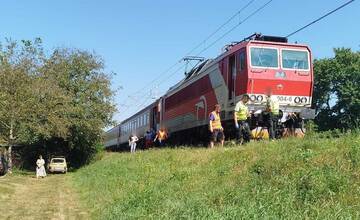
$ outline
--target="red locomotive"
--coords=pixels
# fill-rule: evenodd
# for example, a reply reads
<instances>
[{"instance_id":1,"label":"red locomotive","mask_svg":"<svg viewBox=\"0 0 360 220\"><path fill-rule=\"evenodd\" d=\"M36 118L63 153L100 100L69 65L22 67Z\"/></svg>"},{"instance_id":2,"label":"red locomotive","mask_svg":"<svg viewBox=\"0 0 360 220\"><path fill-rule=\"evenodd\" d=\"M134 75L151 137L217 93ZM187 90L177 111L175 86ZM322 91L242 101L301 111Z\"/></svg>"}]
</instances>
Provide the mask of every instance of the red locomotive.
<instances>
[{"instance_id":1,"label":"red locomotive","mask_svg":"<svg viewBox=\"0 0 360 220\"><path fill-rule=\"evenodd\" d=\"M314 112L311 108L313 85L313 69L311 59L311 52L308 46L288 43L286 38L255 34L239 42L225 46L225 52L216 58L207 60L191 70L182 81L172 87L158 100L107 132L104 146L109 147L126 143L130 134L141 136L149 129L157 130L161 127L166 129L169 134L169 141L174 144L197 143L208 140L208 116L215 104L220 104L222 109L221 116L222 122L225 129L225 135L230 138L235 135L233 120L233 112L235 104L243 94L248 94L250 98L249 109L257 113L265 108L266 94L269 90L278 99L282 117L279 121L280 127L278 132L283 133L284 129L297 128L302 129L304 119L314 118ZM262 127L261 114L251 117L251 128Z\"/></svg>"}]
</instances>

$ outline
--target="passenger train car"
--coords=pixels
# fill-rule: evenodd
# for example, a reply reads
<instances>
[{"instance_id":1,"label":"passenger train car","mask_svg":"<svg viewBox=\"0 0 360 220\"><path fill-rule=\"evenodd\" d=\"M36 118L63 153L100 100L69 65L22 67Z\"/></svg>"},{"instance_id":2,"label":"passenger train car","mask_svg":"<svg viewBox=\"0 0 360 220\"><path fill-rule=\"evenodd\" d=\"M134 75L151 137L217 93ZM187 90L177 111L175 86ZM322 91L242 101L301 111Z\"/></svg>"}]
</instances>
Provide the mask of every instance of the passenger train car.
<instances>
[{"instance_id":1,"label":"passenger train car","mask_svg":"<svg viewBox=\"0 0 360 220\"><path fill-rule=\"evenodd\" d=\"M201 142L209 139L208 128L208 115L213 109L215 104L221 104L221 117L226 137L234 137L233 111L236 103L243 94L248 94L250 98L249 109L256 113L265 109L266 95L269 91L278 99L283 117L281 122L285 125L289 118L288 115L296 115L298 121L314 117L314 112L311 108L313 85L313 72L311 51L308 46L288 43L286 38L280 37L266 36L259 34L255 34L239 42L227 45L224 52L216 58L207 60L197 66L187 73L184 79L169 89L163 96L153 103L106 133L105 147L118 146L126 142L131 133L141 137L146 130L152 129L157 130L161 127L167 130L169 135L169 141L174 144L195 143ZM251 127L261 126L261 118L254 114L251 119Z\"/></svg>"}]
</instances>

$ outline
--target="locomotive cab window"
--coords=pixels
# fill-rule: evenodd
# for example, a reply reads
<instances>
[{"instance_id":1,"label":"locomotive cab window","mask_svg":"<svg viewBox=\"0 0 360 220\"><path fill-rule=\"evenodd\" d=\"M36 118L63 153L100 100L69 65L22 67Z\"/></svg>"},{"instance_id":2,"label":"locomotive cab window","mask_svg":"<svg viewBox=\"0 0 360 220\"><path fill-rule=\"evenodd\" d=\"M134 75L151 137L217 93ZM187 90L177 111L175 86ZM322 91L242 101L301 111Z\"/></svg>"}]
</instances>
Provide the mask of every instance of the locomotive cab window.
<instances>
[{"instance_id":1,"label":"locomotive cab window","mask_svg":"<svg viewBox=\"0 0 360 220\"><path fill-rule=\"evenodd\" d=\"M282 67L286 69L292 69L305 70L309 70L309 60L308 51L292 50L284 49L281 51L282 55Z\"/></svg>"},{"instance_id":2,"label":"locomotive cab window","mask_svg":"<svg viewBox=\"0 0 360 220\"><path fill-rule=\"evenodd\" d=\"M270 68L278 68L278 50L274 48L253 47L252 47L250 49L251 62L251 66L255 67Z\"/></svg>"}]
</instances>

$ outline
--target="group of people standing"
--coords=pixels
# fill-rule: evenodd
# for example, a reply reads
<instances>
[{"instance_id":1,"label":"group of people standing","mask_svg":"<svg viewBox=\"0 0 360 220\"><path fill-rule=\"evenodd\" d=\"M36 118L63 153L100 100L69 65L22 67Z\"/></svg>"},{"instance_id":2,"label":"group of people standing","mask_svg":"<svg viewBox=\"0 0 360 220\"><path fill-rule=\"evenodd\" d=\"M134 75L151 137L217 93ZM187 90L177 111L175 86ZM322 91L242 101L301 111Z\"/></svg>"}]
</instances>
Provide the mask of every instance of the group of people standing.
<instances>
[{"instance_id":1,"label":"group of people standing","mask_svg":"<svg viewBox=\"0 0 360 220\"><path fill-rule=\"evenodd\" d=\"M251 113L248 108L248 103L250 99L248 95L244 94L241 98L240 101L236 103L233 114L234 124L236 131L236 137L240 144L242 144L250 141L251 135L250 127L248 121L248 120L251 115ZM266 98L266 107L264 113L264 121L269 132L269 136L270 140L274 140L276 135L275 134L278 120L279 116L279 103L272 95L270 91ZM221 110L220 105L216 104L213 111L209 114L209 129L211 133L210 143L210 147L213 148L214 146L214 142L219 141L223 147L225 137L224 132L224 128L222 127L220 114Z\"/></svg>"},{"instance_id":2,"label":"group of people standing","mask_svg":"<svg viewBox=\"0 0 360 220\"><path fill-rule=\"evenodd\" d=\"M233 116L234 124L236 131L236 137L240 144L242 144L250 141L251 137L251 133L249 124L248 120L252 112L250 112L248 107L248 103L250 99L248 95L244 94L241 98L240 101L236 103L234 110ZM277 122L279 118L279 104L277 100L271 95L271 92L269 92L266 98L266 107L264 112L264 121L269 132L269 136L270 140L275 139L276 135L275 133L277 128ZM222 125L220 116L221 108L219 104L216 104L213 111L209 114L209 129L211 134L210 141L210 147L213 148L215 142L219 141L222 147L225 139L224 130ZM162 128L157 131L156 133L152 130L146 132L144 136L145 140L145 149L148 149L153 146L156 141L158 146L164 146L165 141L168 136L166 130ZM136 149L136 143L140 139L135 135L130 135L129 140L129 145L132 153L134 153Z\"/></svg>"},{"instance_id":3,"label":"group of people standing","mask_svg":"<svg viewBox=\"0 0 360 220\"><path fill-rule=\"evenodd\" d=\"M144 136L145 140L145 149L148 149L156 145L161 147L164 146L166 140L168 136L166 130L162 128L155 133L156 132L152 129L147 131L146 132ZM130 135L128 142L129 142L130 149L131 153L134 153L136 150L137 143L139 140L139 138L135 135Z\"/></svg>"}]
</instances>

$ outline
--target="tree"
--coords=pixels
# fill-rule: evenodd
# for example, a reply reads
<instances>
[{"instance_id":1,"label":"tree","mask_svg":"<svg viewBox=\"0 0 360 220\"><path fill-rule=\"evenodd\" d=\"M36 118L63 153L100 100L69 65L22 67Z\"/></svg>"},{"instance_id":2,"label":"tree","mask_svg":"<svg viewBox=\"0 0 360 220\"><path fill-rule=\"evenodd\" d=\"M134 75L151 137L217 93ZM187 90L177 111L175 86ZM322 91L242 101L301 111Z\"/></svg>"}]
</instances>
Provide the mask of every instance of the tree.
<instances>
[{"instance_id":1,"label":"tree","mask_svg":"<svg viewBox=\"0 0 360 220\"><path fill-rule=\"evenodd\" d=\"M337 128L342 129L346 129L359 128L360 122L360 52L352 52L351 49L339 48L334 49L335 57L317 60L314 61L314 71L315 79L313 101L317 112L316 121L320 129L324 130Z\"/></svg>"},{"instance_id":2,"label":"tree","mask_svg":"<svg viewBox=\"0 0 360 220\"><path fill-rule=\"evenodd\" d=\"M0 50L0 136L4 143L8 147L9 169L11 173L12 163L11 156L13 144L29 141L23 138L26 138L28 132L27 125L28 118L33 117L30 110L34 105L34 98L32 95L32 76L36 75L37 66L41 65L42 55L42 51L39 46L41 43L40 39L36 39L33 43L29 41L22 41L21 47L15 42L7 39L7 43Z\"/></svg>"},{"instance_id":3,"label":"tree","mask_svg":"<svg viewBox=\"0 0 360 220\"><path fill-rule=\"evenodd\" d=\"M0 48L0 144L8 146L9 165L12 165L11 154L13 146L18 144L27 145L43 143L44 148L46 143L55 139L65 143L60 147L71 151L72 158L77 158L77 166L89 161L96 150L95 148L101 140L102 129L111 123L112 115L115 109L112 103L113 93L110 88L110 76L103 71L104 65L100 57L86 51L61 48L55 50L48 56L44 55L41 39L36 39L32 41L21 41L20 44L14 41L7 41L5 46Z\"/></svg>"},{"instance_id":4,"label":"tree","mask_svg":"<svg viewBox=\"0 0 360 220\"><path fill-rule=\"evenodd\" d=\"M97 56L88 52L75 49L65 49L61 48L54 51L54 52L44 65L44 75L49 79L56 83L56 86L64 90L70 100L67 102L66 115L69 119L69 136L67 140L72 153L73 160L79 165L87 162L96 150L95 146L101 141L102 129L112 122L112 115L115 110L112 100L112 92L110 88L110 76L103 72L104 65L102 60Z\"/></svg>"}]
</instances>

